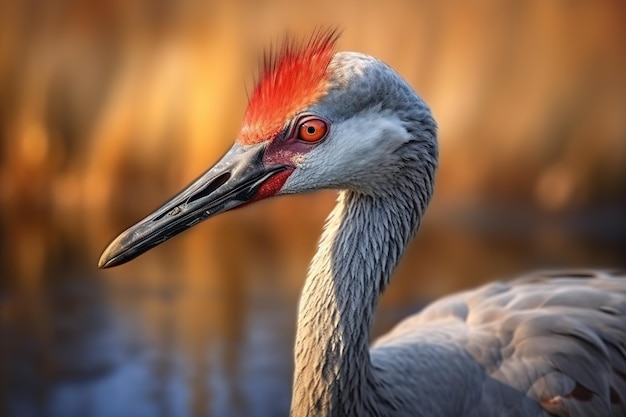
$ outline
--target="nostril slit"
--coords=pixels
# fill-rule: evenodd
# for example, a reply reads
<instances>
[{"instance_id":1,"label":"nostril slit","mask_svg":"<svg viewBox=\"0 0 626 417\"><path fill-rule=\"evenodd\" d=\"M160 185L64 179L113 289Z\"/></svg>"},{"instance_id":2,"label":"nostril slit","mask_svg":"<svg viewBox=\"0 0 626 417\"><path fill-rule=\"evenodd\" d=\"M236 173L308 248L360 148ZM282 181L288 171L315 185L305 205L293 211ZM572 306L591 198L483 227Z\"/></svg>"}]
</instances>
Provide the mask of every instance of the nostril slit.
<instances>
[{"instance_id":1,"label":"nostril slit","mask_svg":"<svg viewBox=\"0 0 626 417\"><path fill-rule=\"evenodd\" d=\"M178 214L181 210L179 206L176 207L167 213L168 216L174 216Z\"/></svg>"},{"instance_id":2,"label":"nostril slit","mask_svg":"<svg viewBox=\"0 0 626 417\"><path fill-rule=\"evenodd\" d=\"M158 221L167 216L172 217L178 215L182 211L182 207L197 200L209 195L226 182L231 177L231 173L224 173L217 177L203 188L183 202L169 211L158 216L152 219L152 221Z\"/></svg>"},{"instance_id":3,"label":"nostril slit","mask_svg":"<svg viewBox=\"0 0 626 417\"><path fill-rule=\"evenodd\" d=\"M197 200L205 197L209 195L214 192L214 191L225 183L231 177L231 173L224 173L217 177L203 188L193 195L187 200L187 204L191 203Z\"/></svg>"},{"instance_id":4,"label":"nostril slit","mask_svg":"<svg viewBox=\"0 0 626 417\"><path fill-rule=\"evenodd\" d=\"M166 216L174 216L178 214L181 211L180 206L176 206L171 210L165 213L163 213L153 218L152 221L158 221L165 217Z\"/></svg>"}]
</instances>

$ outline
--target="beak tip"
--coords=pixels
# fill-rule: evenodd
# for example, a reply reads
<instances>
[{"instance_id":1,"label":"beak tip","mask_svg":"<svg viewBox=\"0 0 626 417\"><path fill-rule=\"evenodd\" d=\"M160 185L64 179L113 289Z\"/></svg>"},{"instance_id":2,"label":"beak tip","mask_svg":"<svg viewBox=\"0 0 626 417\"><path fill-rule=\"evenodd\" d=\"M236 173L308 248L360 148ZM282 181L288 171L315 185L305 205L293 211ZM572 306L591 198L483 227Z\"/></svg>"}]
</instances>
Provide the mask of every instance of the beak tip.
<instances>
[{"instance_id":1,"label":"beak tip","mask_svg":"<svg viewBox=\"0 0 626 417\"><path fill-rule=\"evenodd\" d=\"M142 249L138 249L138 245L142 245L142 240L137 240L137 233L131 228L122 233L112 241L109 244L103 251L98 261L97 265L99 269L107 269L121 265L135 258L146 251L151 248L155 244L148 244Z\"/></svg>"},{"instance_id":2,"label":"beak tip","mask_svg":"<svg viewBox=\"0 0 626 417\"><path fill-rule=\"evenodd\" d=\"M100 257L97 264L99 269L105 269L111 266L110 263L111 259L109 255L109 247L107 247Z\"/></svg>"},{"instance_id":3,"label":"beak tip","mask_svg":"<svg viewBox=\"0 0 626 417\"><path fill-rule=\"evenodd\" d=\"M107 267L106 263L107 259L103 257L102 256L99 260L97 265L99 269L106 269Z\"/></svg>"},{"instance_id":4,"label":"beak tip","mask_svg":"<svg viewBox=\"0 0 626 417\"><path fill-rule=\"evenodd\" d=\"M120 237L118 237L107 246L102 253L99 259L97 264L99 269L105 269L116 266L124 262L120 256L119 243Z\"/></svg>"}]
</instances>

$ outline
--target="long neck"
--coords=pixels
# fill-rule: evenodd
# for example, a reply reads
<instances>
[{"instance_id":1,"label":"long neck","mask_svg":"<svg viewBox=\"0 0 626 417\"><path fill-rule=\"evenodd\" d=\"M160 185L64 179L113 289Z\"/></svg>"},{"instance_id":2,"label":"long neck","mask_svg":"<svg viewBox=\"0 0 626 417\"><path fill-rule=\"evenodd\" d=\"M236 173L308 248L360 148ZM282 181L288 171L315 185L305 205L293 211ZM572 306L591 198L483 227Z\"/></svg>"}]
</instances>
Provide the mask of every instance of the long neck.
<instances>
[{"instance_id":1,"label":"long neck","mask_svg":"<svg viewBox=\"0 0 626 417\"><path fill-rule=\"evenodd\" d=\"M369 356L370 331L377 302L406 246L416 230L429 196L406 190L387 197L372 197L348 191L340 192L337 205L330 215L317 252L311 264L300 302L295 351L295 372L291 413L292 417L311 416L335 416L376 415L378 402Z\"/></svg>"}]
</instances>

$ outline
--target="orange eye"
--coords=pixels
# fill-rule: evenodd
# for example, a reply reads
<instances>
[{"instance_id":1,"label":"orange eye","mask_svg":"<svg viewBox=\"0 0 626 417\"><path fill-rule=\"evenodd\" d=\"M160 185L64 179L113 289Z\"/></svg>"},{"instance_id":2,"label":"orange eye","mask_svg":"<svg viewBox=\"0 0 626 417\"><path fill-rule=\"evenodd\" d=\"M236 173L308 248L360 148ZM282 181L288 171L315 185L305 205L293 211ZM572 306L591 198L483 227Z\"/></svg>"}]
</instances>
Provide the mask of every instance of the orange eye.
<instances>
[{"instance_id":1,"label":"orange eye","mask_svg":"<svg viewBox=\"0 0 626 417\"><path fill-rule=\"evenodd\" d=\"M316 142L324 138L328 130L327 122L317 118L313 118L307 120L300 124L298 131L298 139L308 142Z\"/></svg>"}]
</instances>

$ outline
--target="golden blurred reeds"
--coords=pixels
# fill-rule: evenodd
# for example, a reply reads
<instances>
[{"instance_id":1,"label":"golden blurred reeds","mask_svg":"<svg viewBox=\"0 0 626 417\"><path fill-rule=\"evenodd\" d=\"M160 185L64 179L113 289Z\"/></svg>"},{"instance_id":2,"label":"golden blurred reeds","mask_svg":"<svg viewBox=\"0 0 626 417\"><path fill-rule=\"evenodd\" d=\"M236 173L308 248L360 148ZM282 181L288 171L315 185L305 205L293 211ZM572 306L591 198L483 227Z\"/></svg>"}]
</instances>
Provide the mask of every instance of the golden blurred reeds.
<instances>
[{"instance_id":1,"label":"golden blurred reeds","mask_svg":"<svg viewBox=\"0 0 626 417\"><path fill-rule=\"evenodd\" d=\"M429 102L440 125L441 161L433 210L496 203L522 205L541 212L561 212L584 206L626 204L626 25L626 4L616 1L513 2L343 1L298 2L274 1L103 1L0 1L0 205L6 222L15 217L44 216L71 227L88 238L92 257L119 228L141 217L215 161L235 137L246 103L244 84L249 85L263 46L290 31L304 37L316 26L337 26L343 30L340 49L363 51L379 57L398 70ZM297 222L305 218L303 248L313 242L333 196L328 193L320 200L294 199L238 216L281 239L294 239L285 211L301 213Z\"/></svg>"},{"instance_id":2,"label":"golden blurred reeds","mask_svg":"<svg viewBox=\"0 0 626 417\"><path fill-rule=\"evenodd\" d=\"M112 398L101 373L102 363L119 372L130 363L148 368L146 385L158 386L149 396L126 375L117 382L136 403L146 402L168 411L168 387L175 387L177 355L192 373L183 390L189 396L179 404L181 415L209 415L221 403L228 415L258 408L239 380L261 374L270 403L288 400L293 318L259 325L265 310L254 305L269 294L274 313L295 312L296 300L324 218L333 203L333 192L281 199L223 215L122 267L102 273L96 270L97 257L110 238L148 213L212 164L230 146L246 107L246 94L263 48L288 31L305 38L316 26L338 26L343 32L339 48L369 53L387 62L409 81L431 106L440 128L440 164L434 201L417 238L409 248L381 304L377 335L398 318L392 312L479 282L542 266L624 266L626 177L626 2L616 0L536 1L323 0L312 2L277 0L0 0L0 335L9 335L1 345L0 400L63 412L52 395L65 373L97 375L78 384L87 389L65 392L66 407L83 415L102 414ZM129 333L140 353L120 354ZM253 336L267 330L275 344L261 345ZM244 362L256 359L269 369L246 371ZM94 395L105 387L104 403ZM265 381L279 374L281 383Z\"/></svg>"}]
</instances>

